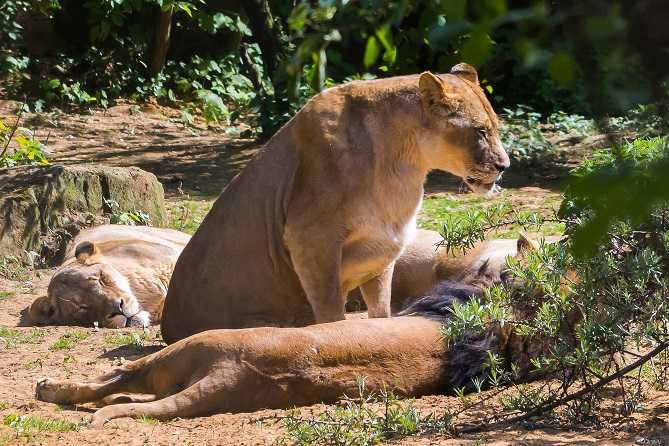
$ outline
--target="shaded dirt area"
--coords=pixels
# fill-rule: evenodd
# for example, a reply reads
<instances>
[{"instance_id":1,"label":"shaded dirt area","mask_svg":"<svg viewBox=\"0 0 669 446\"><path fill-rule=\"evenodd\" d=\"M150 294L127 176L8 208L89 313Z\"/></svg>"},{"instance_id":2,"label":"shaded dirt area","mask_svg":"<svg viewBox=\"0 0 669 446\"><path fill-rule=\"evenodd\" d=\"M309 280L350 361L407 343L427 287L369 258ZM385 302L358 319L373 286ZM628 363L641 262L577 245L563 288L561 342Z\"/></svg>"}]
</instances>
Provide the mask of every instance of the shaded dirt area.
<instances>
[{"instance_id":1,"label":"shaded dirt area","mask_svg":"<svg viewBox=\"0 0 669 446\"><path fill-rule=\"evenodd\" d=\"M58 432L54 427L20 429L16 415L29 419L80 421L95 409L92 405L63 407L35 401L34 384L39 377L82 379L109 371L122 362L133 360L162 348L165 344L156 339L157 327L152 327L147 334L138 329L100 329L69 327L33 327L26 309L38 295L44 294L53 270L24 271L16 265L0 265L0 302L0 421L0 444L201 445L235 444L240 445L272 444L286 431L276 415L285 415L284 411L266 410L248 414L224 414L192 419L178 419L163 423L147 420L121 419L99 431L83 427ZM249 160L259 145L257 141L234 136L245 129L208 128L202 122L188 128L180 124L173 110L128 103L90 113L43 117L37 122L28 121L39 139L54 151L48 156L52 162L66 164L99 163L115 166L136 166L156 174L165 187L167 199L173 205L188 199L211 201L227 183ZM644 411L625 417L615 415L614 406L610 414L579 427L561 428L546 426L530 429L520 426L454 437L450 434L432 434L400 440L393 444L414 445L470 445L478 443L489 445L562 445L631 444L643 437L650 444L668 444L669 396L663 392L650 390L650 397L643 401ZM559 197L563 178L571 163L559 163L553 158L511 167L505 175L506 194L510 199L531 206L549 198ZM465 193L460 181L447 174L431 174L426 190L428 196ZM423 414L459 410L462 404L454 397L431 396L418 399L415 405ZM494 403L489 402L476 407L471 415L458 417L456 423L467 424L471 416L492 415L500 410ZM14 105L0 102L0 120L12 123ZM584 146L570 146L564 150L577 157ZM305 417L320 408L315 406L301 410Z\"/></svg>"}]
</instances>

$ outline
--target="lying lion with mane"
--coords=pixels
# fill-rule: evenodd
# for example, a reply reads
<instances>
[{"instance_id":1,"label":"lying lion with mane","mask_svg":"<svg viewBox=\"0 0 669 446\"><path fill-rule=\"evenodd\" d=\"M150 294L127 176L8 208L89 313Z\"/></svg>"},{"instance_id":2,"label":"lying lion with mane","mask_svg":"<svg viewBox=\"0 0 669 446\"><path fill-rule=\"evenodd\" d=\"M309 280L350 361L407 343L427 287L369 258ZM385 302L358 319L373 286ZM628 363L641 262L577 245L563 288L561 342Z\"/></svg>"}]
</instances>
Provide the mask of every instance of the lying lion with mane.
<instances>
[{"instance_id":1,"label":"lying lion with mane","mask_svg":"<svg viewBox=\"0 0 669 446\"><path fill-rule=\"evenodd\" d=\"M498 239L476 242L467 250L458 250L455 254L442 245L444 238L439 232L417 228L415 239L409 242L395 263L392 279L391 296L391 306L393 313L403 310L412 301L424 296L439 282L448 281L467 283L478 274L479 269L486 263L488 269L499 270L506 266L506 257L515 255L519 245L538 246L538 242L531 240L524 234L519 234L519 240L507 239ZM346 307L348 311L364 310L366 307L358 289L354 289L348 294ZM558 237L549 237L545 241L556 241Z\"/></svg>"},{"instance_id":2,"label":"lying lion with mane","mask_svg":"<svg viewBox=\"0 0 669 446\"><path fill-rule=\"evenodd\" d=\"M96 323L101 327L147 326L151 323L160 322L161 313L168 286L177 258L191 236L175 230L158 228L111 225L104 225L81 231L76 237L61 266L51 279L46 296L39 297L30 305L29 316L39 324L92 326Z\"/></svg>"},{"instance_id":3,"label":"lying lion with mane","mask_svg":"<svg viewBox=\"0 0 669 446\"><path fill-rule=\"evenodd\" d=\"M528 346L513 334L509 324L479 336L468 338L450 347L440 340L440 327L450 319L453 302L464 302L472 295L482 296L482 288L500 280L500 271L488 268L485 262L472 280L475 286L445 282L437 286L429 296L414 303L399 316L387 319L354 319L299 328L259 327L240 330L224 329L203 332L173 344L158 352L118 368L104 375L81 382L43 378L37 381L36 395L39 400L61 404L78 404L105 400L106 405L92 416L91 426L99 428L109 419L142 415L158 419L201 416L219 412L255 411L264 408L285 408L322 402L331 403L357 388L355 373L367 376L366 385L367 390L381 389L384 383L393 384L396 395L411 397L447 392L464 387L473 391L473 380L478 378L486 382L488 350L517 365L525 376L529 373ZM519 255L531 248L520 238Z\"/></svg>"},{"instance_id":4,"label":"lying lion with mane","mask_svg":"<svg viewBox=\"0 0 669 446\"><path fill-rule=\"evenodd\" d=\"M395 260L413 235L428 170L441 169L459 176L476 192L490 192L510 162L497 133L498 119L479 84L476 71L470 65L458 64L448 74L436 75L429 73L368 81L358 81L328 89L315 96L261 149L242 172L234 178L219 197L177 261L164 306L161 330L167 344L208 329L268 326L301 326L344 319L346 293L359 285L370 317L386 317L391 315L391 281Z\"/></svg>"}]
</instances>

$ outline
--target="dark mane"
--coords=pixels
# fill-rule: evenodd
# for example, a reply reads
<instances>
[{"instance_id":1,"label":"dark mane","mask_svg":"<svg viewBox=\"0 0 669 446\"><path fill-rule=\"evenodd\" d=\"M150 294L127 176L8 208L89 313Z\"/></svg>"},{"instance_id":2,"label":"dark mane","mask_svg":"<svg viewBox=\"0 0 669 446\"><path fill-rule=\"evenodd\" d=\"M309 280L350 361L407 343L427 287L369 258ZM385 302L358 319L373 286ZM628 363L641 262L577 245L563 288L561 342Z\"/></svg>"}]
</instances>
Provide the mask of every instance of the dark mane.
<instances>
[{"instance_id":1,"label":"dark mane","mask_svg":"<svg viewBox=\"0 0 669 446\"><path fill-rule=\"evenodd\" d=\"M408 307L397 314L399 316L417 316L426 317L439 320L445 322L451 318L452 314L450 310L453 308L453 302L463 303L469 301L471 296L475 296L481 298L484 294L481 288L454 282L446 281L434 286L427 296L415 301L411 302Z\"/></svg>"},{"instance_id":2,"label":"dark mane","mask_svg":"<svg viewBox=\"0 0 669 446\"><path fill-rule=\"evenodd\" d=\"M487 330L482 334L468 334L449 348L447 352L447 362L450 373L449 382L444 393L453 394L453 389L464 389L468 392L475 391L474 380L479 380L484 383L482 388L489 388L489 372L488 368L489 356L488 352L501 353L497 335L492 330ZM454 282L443 282L436 285L427 296L412 303L397 316L416 316L436 319L447 325L452 316L453 302L464 303L470 300L472 295L481 298L485 295L481 288Z\"/></svg>"}]
</instances>

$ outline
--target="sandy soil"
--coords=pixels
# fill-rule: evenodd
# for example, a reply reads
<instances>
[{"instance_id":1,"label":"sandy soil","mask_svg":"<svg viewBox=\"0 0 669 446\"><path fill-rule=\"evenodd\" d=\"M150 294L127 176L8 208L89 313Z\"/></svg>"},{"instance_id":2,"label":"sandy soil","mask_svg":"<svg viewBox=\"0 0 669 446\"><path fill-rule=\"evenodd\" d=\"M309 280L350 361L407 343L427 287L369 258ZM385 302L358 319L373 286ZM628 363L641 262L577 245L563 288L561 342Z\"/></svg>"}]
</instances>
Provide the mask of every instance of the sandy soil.
<instances>
[{"instance_id":1,"label":"sandy soil","mask_svg":"<svg viewBox=\"0 0 669 446\"><path fill-rule=\"evenodd\" d=\"M272 444L286 431L277 416L285 415L284 411L266 410L248 414L225 414L193 419L178 419L163 423L122 418L100 430L82 428L60 432L50 429L19 429L9 421L17 415L30 419L80 421L92 413L94 406L64 407L36 401L33 395L36 379L44 376L79 379L107 372L122 362L133 360L162 348L164 343L155 340L158 327L152 327L143 346L119 345L118 338L133 332L144 335L140 329L99 329L72 327L33 327L26 310L35 297L44 293L54 269L33 271L21 279L10 280L0 277L0 417L0 444L197 445L247 445ZM168 200L173 203L189 198L212 200L220 190L249 160L260 143L226 133L226 128L208 128L202 124L187 128L176 121L174 111L127 103L103 111L41 118L35 125L37 137L54 151L48 156L53 163L102 163L118 166L136 166L155 173L164 184ZM432 434L395 441L403 445L529 445L592 445L669 444L669 394L648 388L648 396L642 402L643 410L626 417L617 414L615 398L610 400L611 409L598 418L581 425L548 425L539 423L532 429L518 425L488 432L462 435ZM508 171L504 185L519 201L527 204L558 196L567 165L540 162ZM460 402L454 397L430 396L416 400L416 406L423 414L459 410ZM429 194L456 194L462 190L460 182L445 174L433 174L426 189ZM474 405L474 411L455 420L460 425L475 422L477 418L494 415L500 409L493 403ZM0 102L0 119L10 123L14 105ZM319 409L315 406L301 410L305 416ZM71 344L65 348L56 343L69 338Z\"/></svg>"}]
</instances>

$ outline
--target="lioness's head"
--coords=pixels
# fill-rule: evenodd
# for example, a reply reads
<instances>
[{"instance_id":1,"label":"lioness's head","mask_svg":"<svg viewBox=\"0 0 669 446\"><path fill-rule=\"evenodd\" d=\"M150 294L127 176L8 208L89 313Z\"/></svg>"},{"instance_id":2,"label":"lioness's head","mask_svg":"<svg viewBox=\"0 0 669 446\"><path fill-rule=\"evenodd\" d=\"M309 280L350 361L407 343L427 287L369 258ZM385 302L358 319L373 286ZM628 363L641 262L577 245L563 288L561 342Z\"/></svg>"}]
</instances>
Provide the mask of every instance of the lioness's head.
<instances>
[{"instance_id":1,"label":"lioness's head","mask_svg":"<svg viewBox=\"0 0 669 446\"><path fill-rule=\"evenodd\" d=\"M99 326L113 328L129 326L147 326L150 322L148 313L141 310L137 300L130 288L128 280L109 264L104 263L104 258L95 243L84 241L77 245L75 251L76 261L60 269L52 278L48 287L47 296L41 296L32 303L29 312L31 318L41 324L93 326L97 322Z\"/></svg>"},{"instance_id":2,"label":"lioness's head","mask_svg":"<svg viewBox=\"0 0 669 446\"><path fill-rule=\"evenodd\" d=\"M497 133L498 119L478 82L478 76L474 68L466 64L457 64L449 74L437 76L427 71L420 76L419 85L424 115L424 129L429 131L423 133L426 158L432 167L448 171L462 177L468 186L476 192L490 192L503 171L511 164Z\"/></svg>"}]
</instances>

